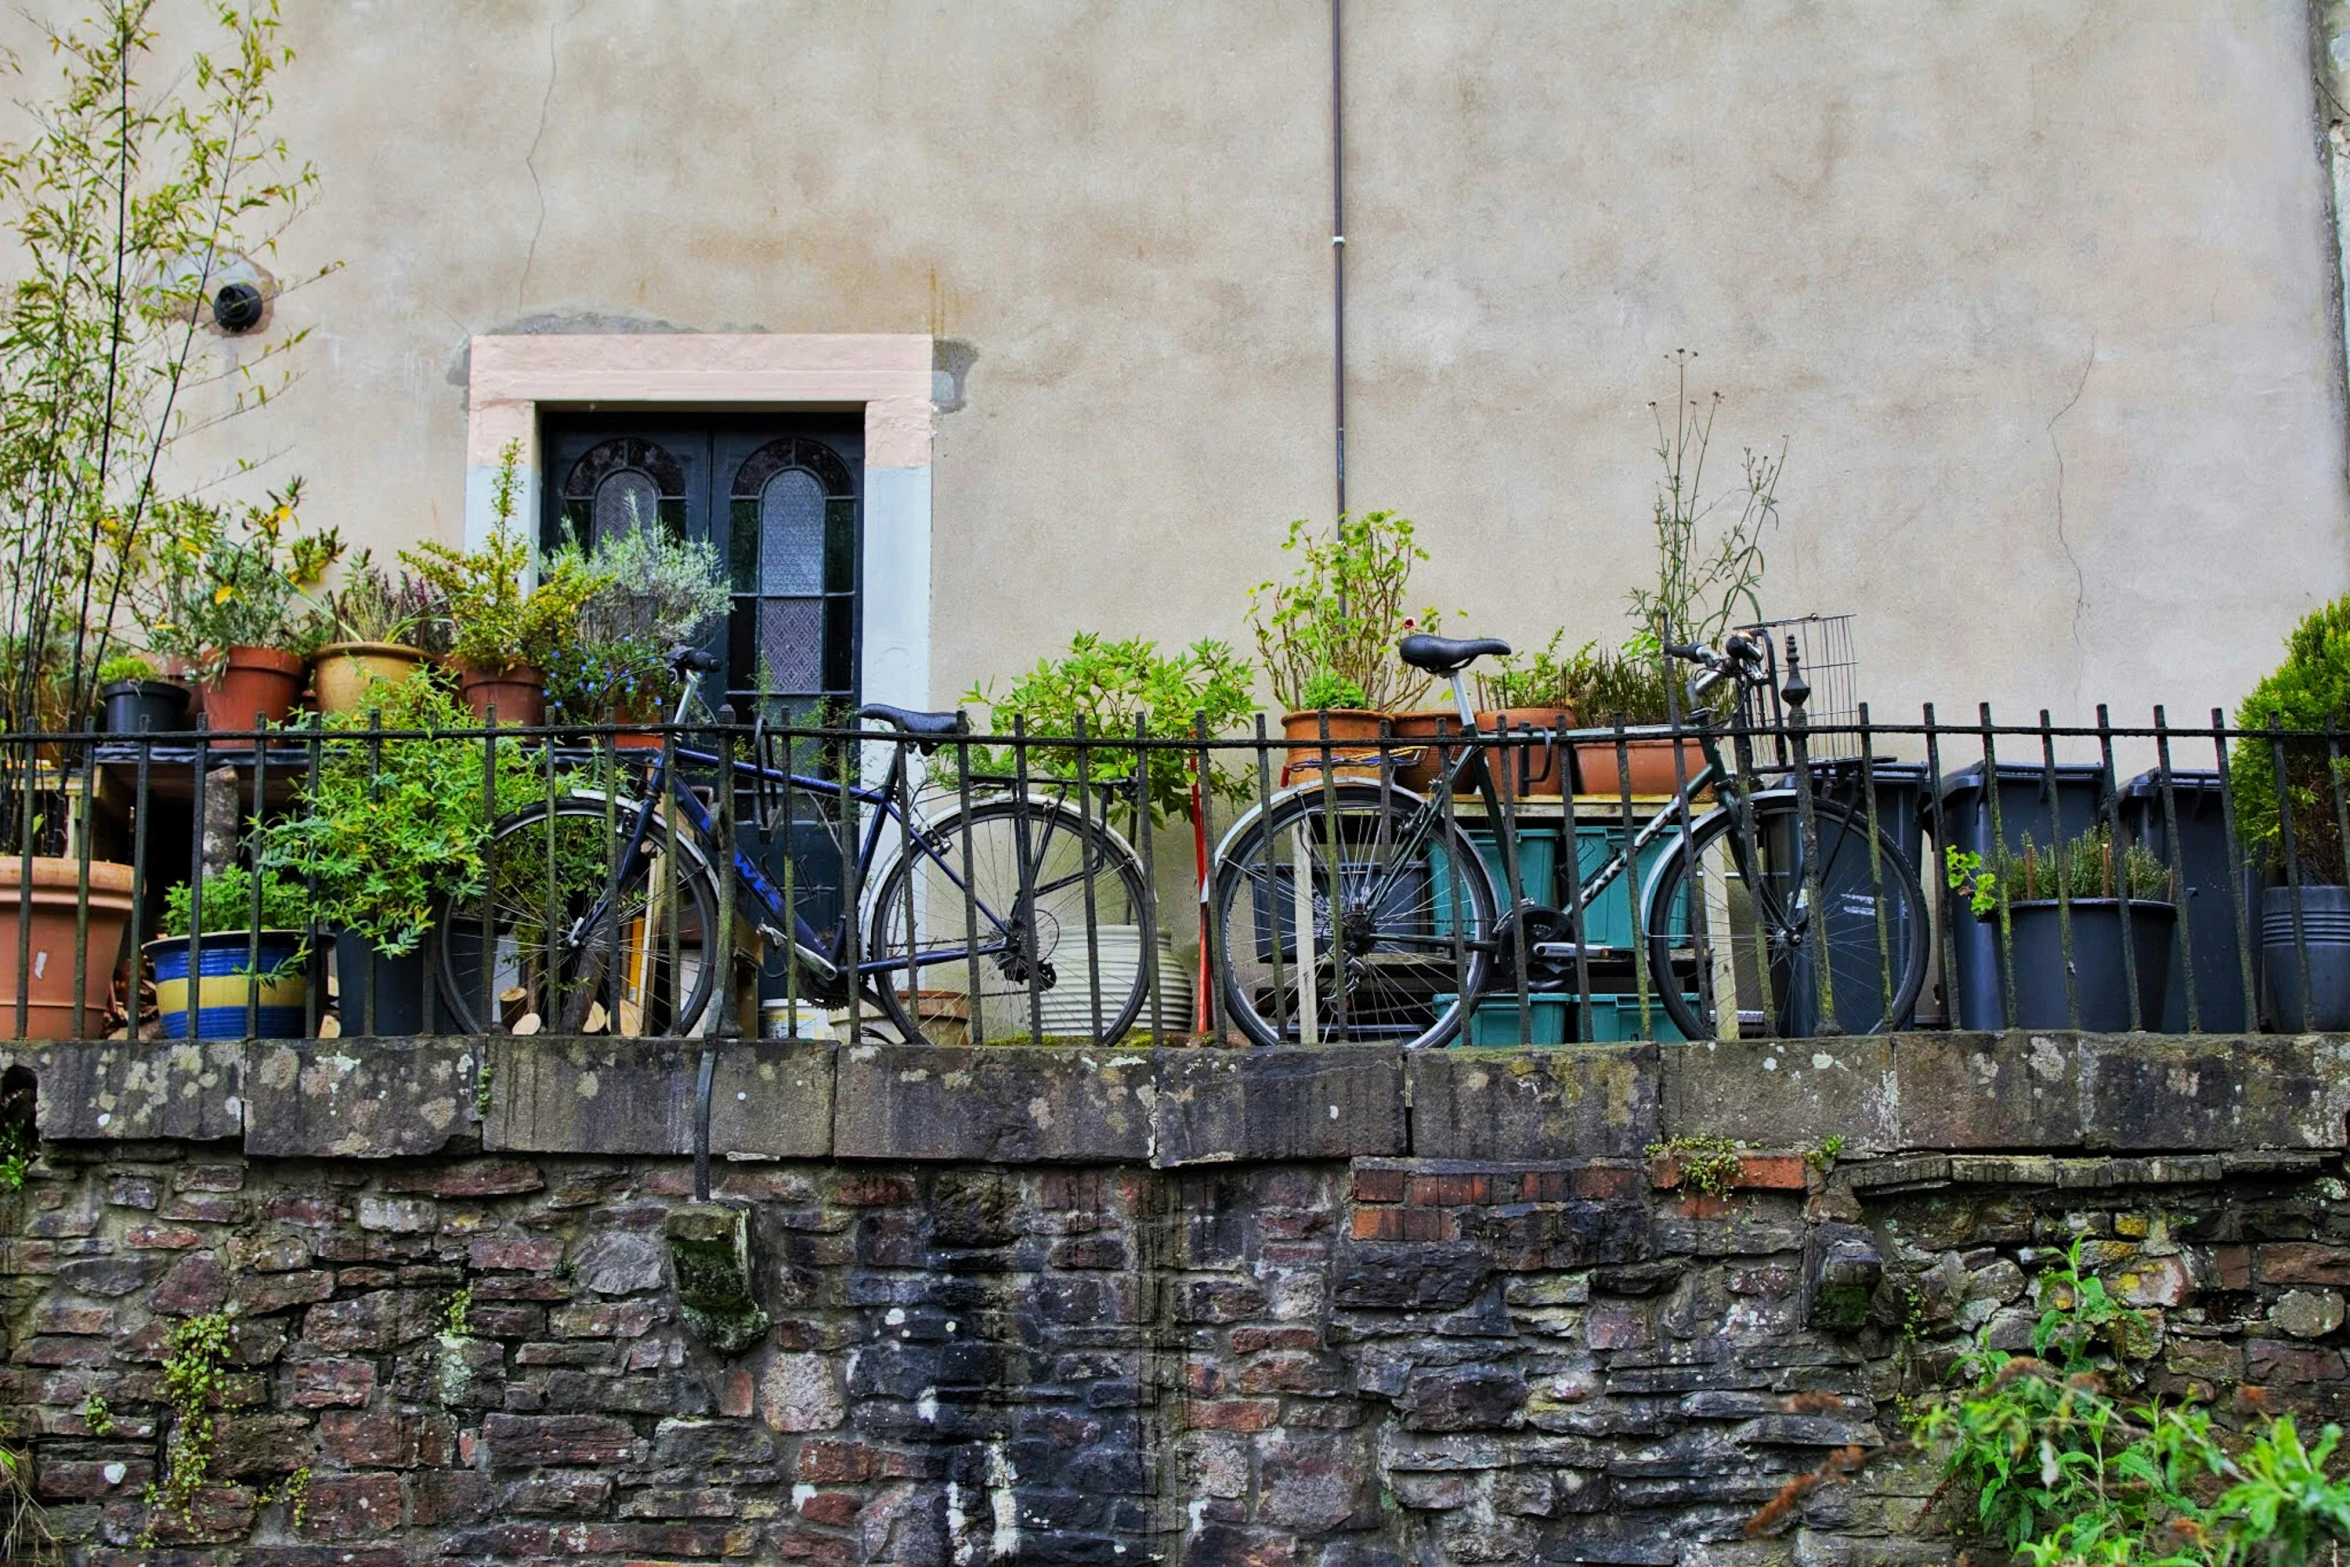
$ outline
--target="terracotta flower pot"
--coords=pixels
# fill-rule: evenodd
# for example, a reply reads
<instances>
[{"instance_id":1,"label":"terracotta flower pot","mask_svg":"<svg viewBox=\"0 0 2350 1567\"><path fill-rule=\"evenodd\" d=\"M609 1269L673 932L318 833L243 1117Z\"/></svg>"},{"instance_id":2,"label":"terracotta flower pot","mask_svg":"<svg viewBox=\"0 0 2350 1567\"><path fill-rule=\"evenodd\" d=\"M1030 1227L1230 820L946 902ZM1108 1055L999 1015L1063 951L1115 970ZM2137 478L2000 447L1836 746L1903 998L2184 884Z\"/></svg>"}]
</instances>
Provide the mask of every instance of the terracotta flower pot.
<instances>
[{"instance_id":1,"label":"terracotta flower pot","mask_svg":"<svg viewBox=\"0 0 2350 1567\"><path fill-rule=\"evenodd\" d=\"M1398 713L1392 716L1392 729L1396 739L1412 748L1397 751L1396 783L1400 787L1426 792L1436 786L1457 745L1432 743L1444 735L1458 736L1464 726L1457 711L1449 708Z\"/></svg>"},{"instance_id":2,"label":"terracotta flower pot","mask_svg":"<svg viewBox=\"0 0 2350 1567\"><path fill-rule=\"evenodd\" d=\"M1493 773L1497 791L1505 798L1557 798L1565 792L1566 766L1554 732L1573 725L1572 711L1556 707L1515 707L1476 712L1477 729L1486 734L1521 734L1529 730L1552 737L1494 747L1485 752L1486 763Z\"/></svg>"},{"instance_id":3,"label":"terracotta flower pot","mask_svg":"<svg viewBox=\"0 0 2350 1567\"><path fill-rule=\"evenodd\" d=\"M1678 788L1674 755L1676 748L1681 752L1680 777L1693 778L1705 761L1694 738L1645 737L1625 740L1622 776L1629 779L1629 792L1636 796L1671 796ZM1618 799L1624 791L1619 776L1615 741L1576 743L1573 748L1579 793Z\"/></svg>"},{"instance_id":4,"label":"terracotta flower pot","mask_svg":"<svg viewBox=\"0 0 2350 1567\"><path fill-rule=\"evenodd\" d=\"M282 723L292 711L302 692L307 664L300 656L278 649L262 647L229 648L225 670L199 692L207 727L214 731L251 731L258 715L265 723Z\"/></svg>"},{"instance_id":5,"label":"terracotta flower pot","mask_svg":"<svg viewBox=\"0 0 2350 1567\"><path fill-rule=\"evenodd\" d=\"M1334 709L1329 711L1327 761L1334 778L1376 780L1381 774L1378 743L1387 715L1374 710ZM1285 712L1282 717L1283 734L1289 745L1285 769L1287 783L1318 779L1325 764L1321 710Z\"/></svg>"},{"instance_id":6,"label":"terracotta flower pot","mask_svg":"<svg viewBox=\"0 0 2350 1567\"><path fill-rule=\"evenodd\" d=\"M428 660L421 650L403 645L379 643L336 643L321 647L312 659L314 689L318 712L329 714L357 711L366 706L368 689L374 681L403 682Z\"/></svg>"},{"instance_id":7,"label":"terracotta flower pot","mask_svg":"<svg viewBox=\"0 0 2350 1567\"><path fill-rule=\"evenodd\" d=\"M660 749L665 739L658 727L664 720L665 715L657 713L650 717L637 713L624 711L614 715L610 721L619 725L640 725L648 727L641 732L616 731L612 739L616 748Z\"/></svg>"},{"instance_id":8,"label":"terracotta flower pot","mask_svg":"<svg viewBox=\"0 0 2350 1567\"><path fill-rule=\"evenodd\" d=\"M460 692L479 720L489 723L494 707L497 723L533 727L543 725L545 704L542 672L530 666L519 665L493 670L465 667L460 672Z\"/></svg>"},{"instance_id":9,"label":"terracotta flower pot","mask_svg":"<svg viewBox=\"0 0 2350 1567\"><path fill-rule=\"evenodd\" d=\"M74 993L79 865L74 857L36 857L31 861L28 1005L24 1030L18 1031L17 1010L20 900L25 897L19 856L0 856L0 1038L61 1039L101 1037L132 903L133 867L97 860L89 865L88 940L84 981L78 1003Z\"/></svg>"}]
</instances>

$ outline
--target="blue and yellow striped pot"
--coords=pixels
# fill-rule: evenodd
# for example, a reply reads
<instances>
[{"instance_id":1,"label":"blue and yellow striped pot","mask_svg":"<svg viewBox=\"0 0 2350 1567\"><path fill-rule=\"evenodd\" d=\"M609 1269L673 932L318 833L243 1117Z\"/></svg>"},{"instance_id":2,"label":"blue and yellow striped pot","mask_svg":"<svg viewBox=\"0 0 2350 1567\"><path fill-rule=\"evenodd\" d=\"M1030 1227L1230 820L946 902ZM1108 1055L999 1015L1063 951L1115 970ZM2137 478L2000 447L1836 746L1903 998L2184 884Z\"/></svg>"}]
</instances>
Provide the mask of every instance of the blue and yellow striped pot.
<instances>
[{"instance_id":1,"label":"blue and yellow striped pot","mask_svg":"<svg viewBox=\"0 0 2350 1567\"><path fill-rule=\"evenodd\" d=\"M240 1038L246 1036L249 1002L258 991L257 1038L300 1038L305 1033L308 987L304 967L293 961L303 948L303 932L266 930L258 934L258 967L249 962L253 944L251 932L212 932L198 939L199 970L196 994L196 1038ZM189 943L186 937L168 937L145 944L152 970L158 1008L166 1038L189 1037Z\"/></svg>"}]
</instances>

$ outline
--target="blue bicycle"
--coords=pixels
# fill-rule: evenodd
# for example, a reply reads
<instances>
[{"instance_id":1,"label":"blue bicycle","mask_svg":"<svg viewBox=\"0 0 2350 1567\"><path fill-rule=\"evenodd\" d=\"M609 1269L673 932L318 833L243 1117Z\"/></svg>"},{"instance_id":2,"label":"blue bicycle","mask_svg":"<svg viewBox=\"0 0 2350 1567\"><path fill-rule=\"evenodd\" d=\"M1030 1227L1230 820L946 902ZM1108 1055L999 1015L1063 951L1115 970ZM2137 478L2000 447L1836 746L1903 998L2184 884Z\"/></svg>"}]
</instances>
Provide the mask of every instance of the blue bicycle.
<instances>
[{"instance_id":1,"label":"blue bicycle","mask_svg":"<svg viewBox=\"0 0 2350 1567\"><path fill-rule=\"evenodd\" d=\"M1115 1040L1141 1012L1152 966L1141 947L1148 891L1141 861L1120 833L1064 796L1000 789L958 794L940 815L914 808L909 751L932 752L969 732L964 715L869 704L857 717L886 725L898 740L878 785L800 774L758 758L734 763L734 784L759 800L756 827L769 838L785 820L823 821L835 837L849 884L828 930L811 926L754 856L718 841L719 819L694 784L717 779L721 757L682 745L619 751L624 789L577 788L503 818L493 826L480 888L446 900L438 977L445 1000L466 1032L490 1032L532 1017L547 1031L678 1037L704 1031L721 980L718 854L731 854L741 930L771 953L789 951L786 984L796 999L822 1009L865 995L909 1042L942 1021L973 1041L1016 1034ZM680 674L713 668L711 656L681 647L671 657ZM671 724L686 725L693 684L687 680Z\"/></svg>"}]
</instances>

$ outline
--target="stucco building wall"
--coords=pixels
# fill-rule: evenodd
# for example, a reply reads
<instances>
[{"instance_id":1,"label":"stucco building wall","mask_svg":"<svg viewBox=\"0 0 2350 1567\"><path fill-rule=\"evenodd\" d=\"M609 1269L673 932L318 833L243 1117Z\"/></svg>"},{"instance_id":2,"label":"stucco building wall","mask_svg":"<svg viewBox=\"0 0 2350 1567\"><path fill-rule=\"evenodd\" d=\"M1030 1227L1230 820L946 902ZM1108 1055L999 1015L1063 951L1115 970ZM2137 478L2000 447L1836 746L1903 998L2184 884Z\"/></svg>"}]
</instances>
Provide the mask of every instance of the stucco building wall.
<instances>
[{"instance_id":1,"label":"stucco building wall","mask_svg":"<svg viewBox=\"0 0 2350 1567\"><path fill-rule=\"evenodd\" d=\"M1523 639L1620 635L1624 592L1648 567L1653 398L1668 393L1672 349L1698 350L1697 389L1725 392L1714 472L1728 480L1739 444L1791 442L1768 600L1774 612L1852 611L1879 715L1943 706L2195 714L2244 690L2298 614L2350 584L2337 269L2308 11L2296 4L1967 4L1923 10L1821 5L1355 4L1346 16L1351 499L1417 517L1435 554L1424 588L1482 630ZM342 1L292 6L279 127L322 173L324 197L285 239L283 273L339 258L343 270L280 301L283 320L314 327L299 388L235 440L309 476L317 512L377 546L463 531L469 339L535 329L932 333L943 370L932 474L931 694L1023 667L1076 631L1240 638L1246 587L1276 570L1282 524L1331 511L1329 12L1320 1L663 4L663 0Z\"/></svg>"}]
</instances>

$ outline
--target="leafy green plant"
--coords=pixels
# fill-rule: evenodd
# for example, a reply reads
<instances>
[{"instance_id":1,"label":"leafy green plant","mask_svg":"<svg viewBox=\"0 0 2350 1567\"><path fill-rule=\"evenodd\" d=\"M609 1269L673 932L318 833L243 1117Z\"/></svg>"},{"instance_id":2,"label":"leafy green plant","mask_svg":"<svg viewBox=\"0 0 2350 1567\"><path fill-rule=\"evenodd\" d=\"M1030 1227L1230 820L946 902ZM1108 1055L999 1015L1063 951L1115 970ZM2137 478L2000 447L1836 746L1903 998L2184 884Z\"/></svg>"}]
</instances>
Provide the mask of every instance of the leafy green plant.
<instances>
[{"instance_id":1,"label":"leafy green plant","mask_svg":"<svg viewBox=\"0 0 2350 1567\"><path fill-rule=\"evenodd\" d=\"M453 1292L445 1304L443 1334L448 1337L461 1340L471 1338L470 1312L473 1301L473 1292L470 1286L464 1286Z\"/></svg>"},{"instance_id":2,"label":"leafy green plant","mask_svg":"<svg viewBox=\"0 0 2350 1567\"><path fill-rule=\"evenodd\" d=\"M261 875L261 925L252 925L253 878L243 866L231 862L209 873L203 878L201 908L204 935L253 929L282 931L306 929L310 905L305 888L266 870ZM168 889L159 933L166 938L190 935L191 889L184 884Z\"/></svg>"},{"instance_id":3,"label":"leafy green plant","mask_svg":"<svg viewBox=\"0 0 2350 1567\"><path fill-rule=\"evenodd\" d=\"M520 441L505 446L493 484L494 527L486 544L470 552L433 540L401 553L400 559L446 599L451 627L451 655L463 665L489 673L528 667L546 671L572 643L573 629L584 605L605 581L576 558L550 562L534 589L523 584L535 554L515 526L520 484Z\"/></svg>"},{"instance_id":4,"label":"leafy green plant","mask_svg":"<svg viewBox=\"0 0 2350 1567\"><path fill-rule=\"evenodd\" d=\"M2229 768L2238 826L2247 851L2268 869L2284 867L2284 821L2276 763L2280 747L2285 762L2281 796L2289 809L2298 878L2331 885L2347 879L2335 790L2350 789L2350 758L2336 762L2325 739L2288 736L2279 743L2260 733L2239 738L2232 747ZM2245 696L2235 714L2235 726L2249 730L2319 731L2350 728L2350 594L2310 612L2286 638L2286 659Z\"/></svg>"},{"instance_id":5,"label":"leafy green plant","mask_svg":"<svg viewBox=\"0 0 2350 1567\"><path fill-rule=\"evenodd\" d=\"M32 1162L38 1151L37 1133L33 1121L28 1117L0 1121L0 1191L21 1191L30 1173Z\"/></svg>"},{"instance_id":6,"label":"leafy green plant","mask_svg":"<svg viewBox=\"0 0 2350 1567\"><path fill-rule=\"evenodd\" d=\"M1959 1361L1955 1393L1916 1414L1911 1428L1921 1443L1938 1452L1951 1489L1974 1502L1973 1527L2036 1567L2092 1563L2153 1567L2217 1567L2221 1564L2314 1562L2321 1547L2350 1542L2350 1485L2325 1473L2341 1432L2328 1425L2314 1444L2304 1445L2290 1414L2263 1420L2244 1438L2232 1438L2200 1406L2121 1396L2113 1391L2115 1362L2152 1354L2156 1341L2144 1314L2117 1303L2095 1275L2081 1272L2078 1240L2063 1265L2044 1271L2039 1282L2040 1315L2027 1356L1982 1346Z\"/></svg>"},{"instance_id":7,"label":"leafy green plant","mask_svg":"<svg viewBox=\"0 0 2350 1567\"><path fill-rule=\"evenodd\" d=\"M194 1499L210 1475L217 1433L216 1411L225 1401L229 1360L233 1350L233 1322L222 1313L193 1316L170 1329L162 1371L164 1401L171 1411L171 1428L164 1444L162 1472L146 1491L150 1507L178 1518L183 1525L191 1521ZM152 1545L152 1523L144 1544Z\"/></svg>"},{"instance_id":8,"label":"leafy green plant","mask_svg":"<svg viewBox=\"0 0 2350 1567\"><path fill-rule=\"evenodd\" d=\"M1322 669L1311 676L1296 694L1300 709L1310 711L1362 710L1368 708L1369 700L1361 683L1332 670Z\"/></svg>"},{"instance_id":9,"label":"leafy green plant","mask_svg":"<svg viewBox=\"0 0 2350 1567\"><path fill-rule=\"evenodd\" d=\"M373 562L370 552L362 549L352 560L339 587L326 597L325 610L336 641L403 645L434 653L448 652L450 633L446 596L419 576L388 571Z\"/></svg>"},{"instance_id":10,"label":"leafy green plant","mask_svg":"<svg viewBox=\"0 0 2350 1567\"><path fill-rule=\"evenodd\" d=\"M1253 710L1250 665L1223 642L1203 640L1176 655L1161 654L1154 642L1138 638L1113 642L1093 633L1077 633L1064 657L1043 660L1003 692L978 684L963 694L962 703L989 708L988 730L1008 734L1015 719L1024 720L1028 734L1051 738L1072 737L1081 721L1088 736L1110 740L1114 746L1084 751L1081 767L1092 787L1119 789L1131 786L1138 760L1131 748L1116 749L1116 740L1132 741L1137 718L1145 719L1150 739L1191 740L1202 722L1211 735L1222 733ZM1182 807L1191 782L1190 759L1183 751L1167 749L1146 752L1148 796L1154 820ZM1075 747L1032 745L1027 756L1030 773L1073 780L1080 775L1081 755ZM972 771L1004 777L1015 770L1010 751L972 747ZM1212 769L1208 784L1232 799L1254 785L1233 772ZM941 752L942 776L951 780L952 758Z\"/></svg>"},{"instance_id":11,"label":"leafy green plant","mask_svg":"<svg viewBox=\"0 0 2350 1567\"><path fill-rule=\"evenodd\" d=\"M234 647L264 647L306 654L325 640L326 623L308 597L344 550L336 529L304 532L298 522L302 484L296 479L261 503L231 510L196 500L180 500L165 508L168 523L153 553L151 589L144 595L143 614L151 648L183 659L202 678L216 677Z\"/></svg>"},{"instance_id":12,"label":"leafy green plant","mask_svg":"<svg viewBox=\"0 0 2350 1567\"><path fill-rule=\"evenodd\" d=\"M2039 848L2029 833L2023 835L2018 851L1998 850L1989 858L1953 847L1945 849L1946 879L1952 890L1967 898L1972 912L1986 919L1999 908L2003 896L2008 903L2054 900L2061 894L2069 900L2115 899L2123 886L2133 901L2169 901L2174 893L2170 869L2146 846L2136 842L2117 852L2110 830L2103 826L2063 842L2053 852Z\"/></svg>"},{"instance_id":13,"label":"leafy green plant","mask_svg":"<svg viewBox=\"0 0 2350 1567\"><path fill-rule=\"evenodd\" d=\"M156 671L150 660L139 654L123 652L111 655L98 667L95 678L98 686L102 688L108 685L148 681L155 677Z\"/></svg>"},{"instance_id":14,"label":"leafy green plant","mask_svg":"<svg viewBox=\"0 0 2350 1567\"><path fill-rule=\"evenodd\" d=\"M114 1427L111 1412L106 1400L100 1395L94 1392L86 1396L81 1412L84 1423L92 1434L101 1438L113 1435Z\"/></svg>"},{"instance_id":15,"label":"leafy green plant","mask_svg":"<svg viewBox=\"0 0 2350 1567\"><path fill-rule=\"evenodd\" d=\"M1360 517L1341 517L1332 533L1322 535L1302 519L1292 522L1282 548L1299 559L1287 580L1263 582L1250 595L1250 624L1277 701L1295 711L1342 704L1391 712L1415 705L1432 682L1399 661L1395 646L1408 631L1436 632L1444 615L1432 606L1411 612L1406 597L1414 564L1430 557L1416 542L1414 523L1391 512L1375 510ZM1342 689L1360 697L1349 704L1308 699ZM1314 685L1318 677L1332 677L1346 686Z\"/></svg>"},{"instance_id":16,"label":"leafy green plant","mask_svg":"<svg viewBox=\"0 0 2350 1567\"><path fill-rule=\"evenodd\" d=\"M449 732L477 727L477 721L430 671L421 670L404 682L379 684L371 709L328 717L317 775L297 784L292 811L256 827L259 860L265 871L316 885L315 910L323 924L364 935L381 952L392 957L414 950L428 930L441 897L479 892L490 825L497 817L542 796L546 783L517 740L496 741L495 803L485 797L486 754L480 738L452 738ZM368 729L379 715L386 730L418 732L418 737L367 741L335 738Z\"/></svg>"},{"instance_id":17,"label":"leafy green plant","mask_svg":"<svg viewBox=\"0 0 2350 1567\"><path fill-rule=\"evenodd\" d=\"M1496 660L1492 671L1475 676L1478 705L1484 709L1572 707L1569 680L1580 662L1593 656L1596 643L1587 642L1573 654L1560 655L1566 634L1562 627L1543 648L1515 653Z\"/></svg>"},{"instance_id":18,"label":"leafy green plant","mask_svg":"<svg viewBox=\"0 0 2350 1567\"><path fill-rule=\"evenodd\" d=\"M1718 1198L1730 1194L1743 1171L1742 1142L1717 1136L1692 1134L1649 1145L1646 1157L1672 1161L1676 1168L1676 1186Z\"/></svg>"},{"instance_id":19,"label":"leafy green plant","mask_svg":"<svg viewBox=\"0 0 2350 1567\"><path fill-rule=\"evenodd\" d=\"M700 644L732 606L731 584L716 547L707 541L674 538L658 519L638 517L635 496L627 497L632 526L598 538L591 550L569 541L551 560L556 576L571 571L597 582L580 606L571 648L546 668L549 703L552 711L582 721L602 721L618 715L643 719L665 718L681 687L668 656L677 644Z\"/></svg>"}]
</instances>

